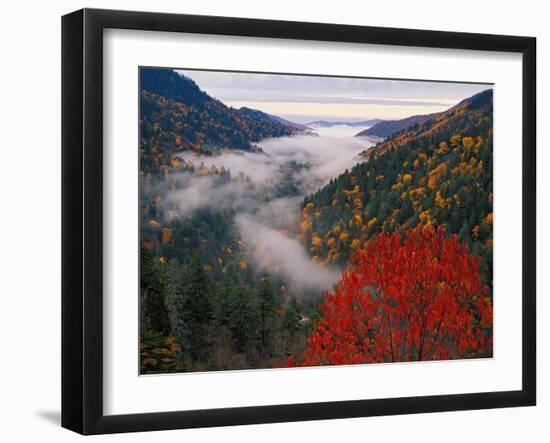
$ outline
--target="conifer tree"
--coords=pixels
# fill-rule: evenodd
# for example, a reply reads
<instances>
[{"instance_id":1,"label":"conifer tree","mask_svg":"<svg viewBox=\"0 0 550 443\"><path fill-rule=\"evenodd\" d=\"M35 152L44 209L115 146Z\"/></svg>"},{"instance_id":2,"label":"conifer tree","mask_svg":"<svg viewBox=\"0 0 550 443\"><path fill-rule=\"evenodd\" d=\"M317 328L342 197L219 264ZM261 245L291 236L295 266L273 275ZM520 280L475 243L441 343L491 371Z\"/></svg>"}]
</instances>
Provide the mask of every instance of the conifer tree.
<instances>
[{"instance_id":1,"label":"conifer tree","mask_svg":"<svg viewBox=\"0 0 550 443\"><path fill-rule=\"evenodd\" d=\"M140 253L140 281L141 303L141 330L153 332L163 335L168 335L170 331L170 325L168 317L168 313L165 302L165 289L164 279L160 267L155 263L154 258L150 251L142 245Z\"/></svg>"},{"instance_id":2,"label":"conifer tree","mask_svg":"<svg viewBox=\"0 0 550 443\"><path fill-rule=\"evenodd\" d=\"M212 307L209 281L202 265L201 256L197 253L192 258L189 264L183 266L175 274L169 285L167 301L172 331L181 347L181 352L184 359L206 361L210 353L209 334L213 312Z\"/></svg>"},{"instance_id":3,"label":"conifer tree","mask_svg":"<svg viewBox=\"0 0 550 443\"><path fill-rule=\"evenodd\" d=\"M276 303L274 291L268 276L263 276L258 291L259 302L260 306L261 326L261 343L262 349L266 349L268 347L275 329L275 317Z\"/></svg>"}]
</instances>

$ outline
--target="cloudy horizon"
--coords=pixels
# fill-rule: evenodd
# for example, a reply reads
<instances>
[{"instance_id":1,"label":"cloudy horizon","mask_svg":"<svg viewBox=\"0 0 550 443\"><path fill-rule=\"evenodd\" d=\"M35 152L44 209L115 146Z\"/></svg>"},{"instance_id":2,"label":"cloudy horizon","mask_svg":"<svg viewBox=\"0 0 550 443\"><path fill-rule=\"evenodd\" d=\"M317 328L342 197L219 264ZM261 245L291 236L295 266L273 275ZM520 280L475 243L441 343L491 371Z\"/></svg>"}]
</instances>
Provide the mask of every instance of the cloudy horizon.
<instances>
[{"instance_id":1,"label":"cloudy horizon","mask_svg":"<svg viewBox=\"0 0 550 443\"><path fill-rule=\"evenodd\" d=\"M217 71L184 70L176 71L194 80L201 89L213 97L232 107L239 108L245 106L282 117L297 123L307 123L317 120L342 121L356 121L372 119L394 120L420 114L426 114L443 111L474 94L493 87L487 84L459 83L361 78L321 77L297 75L249 73Z\"/></svg>"}]
</instances>

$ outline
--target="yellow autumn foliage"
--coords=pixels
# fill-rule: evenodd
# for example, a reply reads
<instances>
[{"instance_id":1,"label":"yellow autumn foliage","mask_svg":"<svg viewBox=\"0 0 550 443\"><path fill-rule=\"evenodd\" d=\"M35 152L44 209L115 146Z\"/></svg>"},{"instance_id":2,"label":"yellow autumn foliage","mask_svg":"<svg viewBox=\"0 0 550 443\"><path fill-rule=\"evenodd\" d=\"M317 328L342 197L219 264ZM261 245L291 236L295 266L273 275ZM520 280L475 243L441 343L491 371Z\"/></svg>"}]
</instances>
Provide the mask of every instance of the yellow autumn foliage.
<instances>
[{"instance_id":1,"label":"yellow autumn foliage","mask_svg":"<svg viewBox=\"0 0 550 443\"><path fill-rule=\"evenodd\" d=\"M472 149L474 145L474 139L473 141L472 137L463 137L462 140L463 145L466 150L468 150Z\"/></svg>"},{"instance_id":2,"label":"yellow autumn foliage","mask_svg":"<svg viewBox=\"0 0 550 443\"><path fill-rule=\"evenodd\" d=\"M440 191L436 191L435 200L435 204L440 207L442 208L446 208L450 206L451 199L449 198L444 198L441 193Z\"/></svg>"},{"instance_id":3,"label":"yellow autumn foliage","mask_svg":"<svg viewBox=\"0 0 550 443\"><path fill-rule=\"evenodd\" d=\"M433 190L437 187L446 171L447 171L447 167L446 163L440 163L438 166L431 170L428 174L429 178L428 179L428 187Z\"/></svg>"},{"instance_id":4,"label":"yellow autumn foliage","mask_svg":"<svg viewBox=\"0 0 550 443\"><path fill-rule=\"evenodd\" d=\"M164 227L162 232L161 239L161 243L164 245L169 245L171 242L173 237L173 233L172 230L166 227Z\"/></svg>"},{"instance_id":5,"label":"yellow autumn foliage","mask_svg":"<svg viewBox=\"0 0 550 443\"><path fill-rule=\"evenodd\" d=\"M149 220L148 224L153 228L156 229L160 229L161 226L159 222L155 220L151 219L153 220Z\"/></svg>"},{"instance_id":6,"label":"yellow autumn foliage","mask_svg":"<svg viewBox=\"0 0 550 443\"><path fill-rule=\"evenodd\" d=\"M313 247L321 247L322 245L322 239L317 234L313 234L311 239L311 243Z\"/></svg>"},{"instance_id":7,"label":"yellow autumn foliage","mask_svg":"<svg viewBox=\"0 0 550 443\"><path fill-rule=\"evenodd\" d=\"M180 161L176 158L171 158L170 161L172 168L177 169L181 168L180 167Z\"/></svg>"},{"instance_id":8,"label":"yellow autumn foliage","mask_svg":"<svg viewBox=\"0 0 550 443\"><path fill-rule=\"evenodd\" d=\"M419 219L421 223L428 226L434 224L435 221L432 216L431 213L430 209L426 209L428 210L422 211L419 215Z\"/></svg>"},{"instance_id":9,"label":"yellow autumn foliage","mask_svg":"<svg viewBox=\"0 0 550 443\"><path fill-rule=\"evenodd\" d=\"M350 227L356 226L360 228L363 224L363 220L360 214L356 214L351 218L349 223Z\"/></svg>"},{"instance_id":10,"label":"yellow autumn foliage","mask_svg":"<svg viewBox=\"0 0 550 443\"><path fill-rule=\"evenodd\" d=\"M461 140L461 136L456 134L450 138L451 145L456 146L458 146L460 144Z\"/></svg>"},{"instance_id":11,"label":"yellow autumn foliage","mask_svg":"<svg viewBox=\"0 0 550 443\"><path fill-rule=\"evenodd\" d=\"M395 183L391 186L392 191L396 191L402 188L403 186L403 184L399 182Z\"/></svg>"},{"instance_id":12,"label":"yellow autumn foliage","mask_svg":"<svg viewBox=\"0 0 550 443\"><path fill-rule=\"evenodd\" d=\"M303 215L306 216L310 215L313 211L314 206L313 202L309 202L304 208L303 211Z\"/></svg>"},{"instance_id":13,"label":"yellow autumn foliage","mask_svg":"<svg viewBox=\"0 0 550 443\"><path fill-rule=\"evenodd\" d=\"M301 232L304 233L308 232L312 227L312 222L307 219L305 219L300 225Z\"/></svg>"}]
</instances>

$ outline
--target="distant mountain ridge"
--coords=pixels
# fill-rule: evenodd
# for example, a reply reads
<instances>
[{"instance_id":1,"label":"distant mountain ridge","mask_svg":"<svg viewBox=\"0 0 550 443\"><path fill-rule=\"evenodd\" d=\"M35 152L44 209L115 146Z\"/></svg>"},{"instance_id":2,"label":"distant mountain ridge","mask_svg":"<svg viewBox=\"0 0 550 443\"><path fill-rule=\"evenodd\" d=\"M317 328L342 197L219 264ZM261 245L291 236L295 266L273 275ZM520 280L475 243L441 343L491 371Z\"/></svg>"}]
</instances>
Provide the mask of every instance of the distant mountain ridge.
<instances>
[{"instance_id":1,"label":"distant mountain ridge","mask_svg":"<svg viewBox=\"0 0 550 443\"><path fill-rule=\"evenodd\" d=\"M319 120L311 122L306 124L307 127L318 126L316 127L326 128L341 125L345 125L354 127L363 126L370 126L378 124L385 121L380 119L370 119L372 120L358 121L333 121Z\"/></svg>"},{"instance_id":2,"label":"distant mountain ridge","mask_svg":"<svg viewBox=\"0 0 550 443\"><path fill-rule=\"evenodd\" d=\"M398 120L381 121L373 126L356 134L357 137L362 136L374 136L384 138L389 137L397 132L410 127L416 124L421 124L440 115L442 113L431 113L433 114L417 115Z\"/></svg>"}]
</instances>

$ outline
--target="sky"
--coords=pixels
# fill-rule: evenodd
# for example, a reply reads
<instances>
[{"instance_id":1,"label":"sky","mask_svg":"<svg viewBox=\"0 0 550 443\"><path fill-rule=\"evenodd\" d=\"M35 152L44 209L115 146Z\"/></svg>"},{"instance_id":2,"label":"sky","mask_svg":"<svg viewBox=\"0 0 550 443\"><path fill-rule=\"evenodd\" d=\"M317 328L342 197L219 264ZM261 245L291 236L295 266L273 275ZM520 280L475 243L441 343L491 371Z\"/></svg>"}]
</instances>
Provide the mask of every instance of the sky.
<instances>
[{"instance_id":1,"label":"sky","mask_svg":"<svg viewBox=\"0 0 550 443\"><path fill-rule=\"evenodd\" d=\"M322 77L309 76L208 71L177 70L182 74L194 80L202 90L230 106L237 108L244 106L256 109L285 118L298 123L307 123L320 119L332 121L354 121L378 118L387 120L404 118L409 116L443 111L476 93L493 87L486 84L477 84L378 79Z\"/></svg>"}]
</instances>

